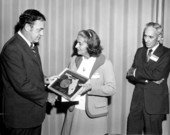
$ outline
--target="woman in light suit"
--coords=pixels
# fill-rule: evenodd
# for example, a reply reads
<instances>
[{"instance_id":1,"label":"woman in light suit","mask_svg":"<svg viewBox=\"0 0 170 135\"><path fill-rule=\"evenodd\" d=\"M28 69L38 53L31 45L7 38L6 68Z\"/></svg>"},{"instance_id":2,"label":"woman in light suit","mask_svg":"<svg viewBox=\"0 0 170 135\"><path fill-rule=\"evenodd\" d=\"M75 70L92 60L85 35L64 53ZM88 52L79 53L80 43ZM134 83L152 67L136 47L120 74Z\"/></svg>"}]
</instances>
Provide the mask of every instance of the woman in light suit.
<instances>
[{"instance_id":1,"label":"woman in light suit","mask_svg":"<svg viewBox=\"0 0 170 135\"><path fill-rule=\"evenodd\" d=\"M62 135L103 135L107 133L107 126L109 99L115 93L116 89L115 80L112 63L107 59L105 57L102 53L102 48L100 44L100 40L98 36L95 31L90 29L88 30L81 30L78 34L76 42L75 47L79 56L73 56L70 63L69 68L74 71L90 79L88 81L86 84L81 84L84 89L81 95L77 96L74 100L79 101L79 104L71 107L68 109L62 132Z\"/></svg>"}]
</instances>

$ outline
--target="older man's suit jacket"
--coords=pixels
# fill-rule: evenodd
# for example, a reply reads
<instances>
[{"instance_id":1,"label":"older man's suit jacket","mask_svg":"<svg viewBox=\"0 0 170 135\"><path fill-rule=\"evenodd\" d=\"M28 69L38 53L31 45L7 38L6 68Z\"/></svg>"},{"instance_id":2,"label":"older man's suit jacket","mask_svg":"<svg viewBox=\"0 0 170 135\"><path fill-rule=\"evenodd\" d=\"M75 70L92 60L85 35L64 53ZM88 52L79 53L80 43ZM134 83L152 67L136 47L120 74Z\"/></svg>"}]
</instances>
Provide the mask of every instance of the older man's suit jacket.
<instances>
[{"instance_id":1,"label":"older man's suit jacket","mask_svg":"<svg viewBox=\"0 0 170 135\"><path fill-rule=\"evenodd\" d=\"M138 49L136 53L132 67L136 68L135 77L127 77L129 81L135 85L135 87L132 99L131 108L135 107L140 94L139 93L143 94L144 101L144 105L146 110L149 114L167 114L169 111L169 94L168 89L167 80L170 70L170 50L167 48L161 45L159 45L157 49L154 51L154 55L159 59L150 59L147 63L146 53L147 55L147 49L144 47ZM157 84L153 81L157 81L162 79L163 78L165 79L164 80L161 84Z\"/></svg>"},{"instance_id":2,"label":"older man's suit jacket","mask_svg":"<svg viewBox=\"0 0 170 135\"><path fill-rule=\"evenodd\" d=\"M17 128L28 128L37 126L41 125L43 120L44 120L45 114L47 96L47 92L45 91L44 82L44 76L42 70L41 63L37 48L36 47L37 52L35 56L33 51L30 49L28 45L19 34L15 34L4 46L0 56L1 62L1 73L3 84L3 102L4 120L6 125L10 127Z\"/></svg>"}]
</instances>

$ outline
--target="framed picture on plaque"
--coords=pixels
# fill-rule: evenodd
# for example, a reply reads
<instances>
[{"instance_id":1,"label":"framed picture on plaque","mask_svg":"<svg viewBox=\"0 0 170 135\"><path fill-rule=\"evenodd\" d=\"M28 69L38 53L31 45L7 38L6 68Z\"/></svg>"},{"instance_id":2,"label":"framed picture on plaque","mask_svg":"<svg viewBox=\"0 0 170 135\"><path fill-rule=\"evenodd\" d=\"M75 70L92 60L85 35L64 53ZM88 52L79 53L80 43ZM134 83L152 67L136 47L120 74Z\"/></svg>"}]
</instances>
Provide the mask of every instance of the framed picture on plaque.
<instances>
[{"instance_id":1,"label":"framed picture on plaque","mask_svg":"<svg viewBox=\"0 0 170 135\"><path fill-rule=\"evenodd\" d=\"M57 78L52 82L48 85L48 89L49 89L54 92L60 95L64 98L70 101L73 101L76 96L81 93L82 89L82 87L78 85L81 84L83 84L87 82L88 78L85 77L67 68L65 68L59 75L59 77Z\"/></svg>"}]
</instances>

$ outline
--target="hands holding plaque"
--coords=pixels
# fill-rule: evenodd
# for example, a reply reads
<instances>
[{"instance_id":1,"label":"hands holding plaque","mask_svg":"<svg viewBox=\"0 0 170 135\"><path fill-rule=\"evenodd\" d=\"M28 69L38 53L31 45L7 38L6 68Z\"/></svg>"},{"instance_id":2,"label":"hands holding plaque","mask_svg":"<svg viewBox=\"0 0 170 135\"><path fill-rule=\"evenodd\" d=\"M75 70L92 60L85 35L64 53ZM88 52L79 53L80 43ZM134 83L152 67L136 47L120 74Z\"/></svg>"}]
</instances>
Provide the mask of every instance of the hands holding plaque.
<instances>
[{"instance_id":1,"label":"hands holding plaque","mask_svg":"<svg viewBox=\"0 0 170 135\"><path fill-rule=\"evenodd\" d=\"M63 70L59 75L59 76L54 77L55 79L48 85L48 89L49 89L57 94L61 95L61 96L70 101L73 101L76 96L81 94L83 93L89 89L90 87L89 88L86 86L90 85L84 84L87 82L88 78L85 77L67 68ZM85 91L84 90L85 87Z\"/></svg>"},{"instance_id":2,"label":"hands holding plaque","mask_svg":"<svg viewBox=\"0 0 170 135\"><path fill-rule=\"evenodd\" d=\"M58 99L58 95L55 94L51 92L48 92L48 96L47 100L50 104L51 102L51 105L55 105L56 100ZM55 76L49 76L51 77L45 76L44 79L45 85L46 87L51 83L57 78L58 78L58 75L53 75Z\"/></svg>"},{"instance_id":3,"label":"hands holding plaque","mask_svg":"<svg viewBox=\"0 0 170 135\"><path fill-rule=\"evenodd\" d=\"M79 84L79 87L80 85L83 89L81 95L84 95L85 94L92 89L92 86L90 82L89 81L84 84Z\"/></svg>"}]
</instances>

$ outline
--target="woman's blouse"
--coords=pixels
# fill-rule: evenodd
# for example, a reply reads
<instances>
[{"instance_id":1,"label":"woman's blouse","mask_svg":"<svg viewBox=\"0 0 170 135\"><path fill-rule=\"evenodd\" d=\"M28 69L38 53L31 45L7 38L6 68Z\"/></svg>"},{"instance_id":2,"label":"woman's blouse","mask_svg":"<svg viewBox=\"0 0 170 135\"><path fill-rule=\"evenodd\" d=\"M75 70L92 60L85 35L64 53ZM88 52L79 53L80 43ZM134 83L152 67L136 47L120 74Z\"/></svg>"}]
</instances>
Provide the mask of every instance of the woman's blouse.
<instances>
[{"instance_id":1,"label":"woman's blouse","mask_svg":"<svg viewBox=\"0 0 170 135\"><path fill-rule=\"evenodd\" d=\"M96 57L91 57L87 59L83 57L82 61L77 71L76 72L88 78L89 78L91 71L96 60ZM85 95L81 96L82 95L79 95L73 100L78 101L79 101L79 104L75 106L75 108L83 110L85 110L85 99L86 101Z\"/></svg>"}]
</instances>

